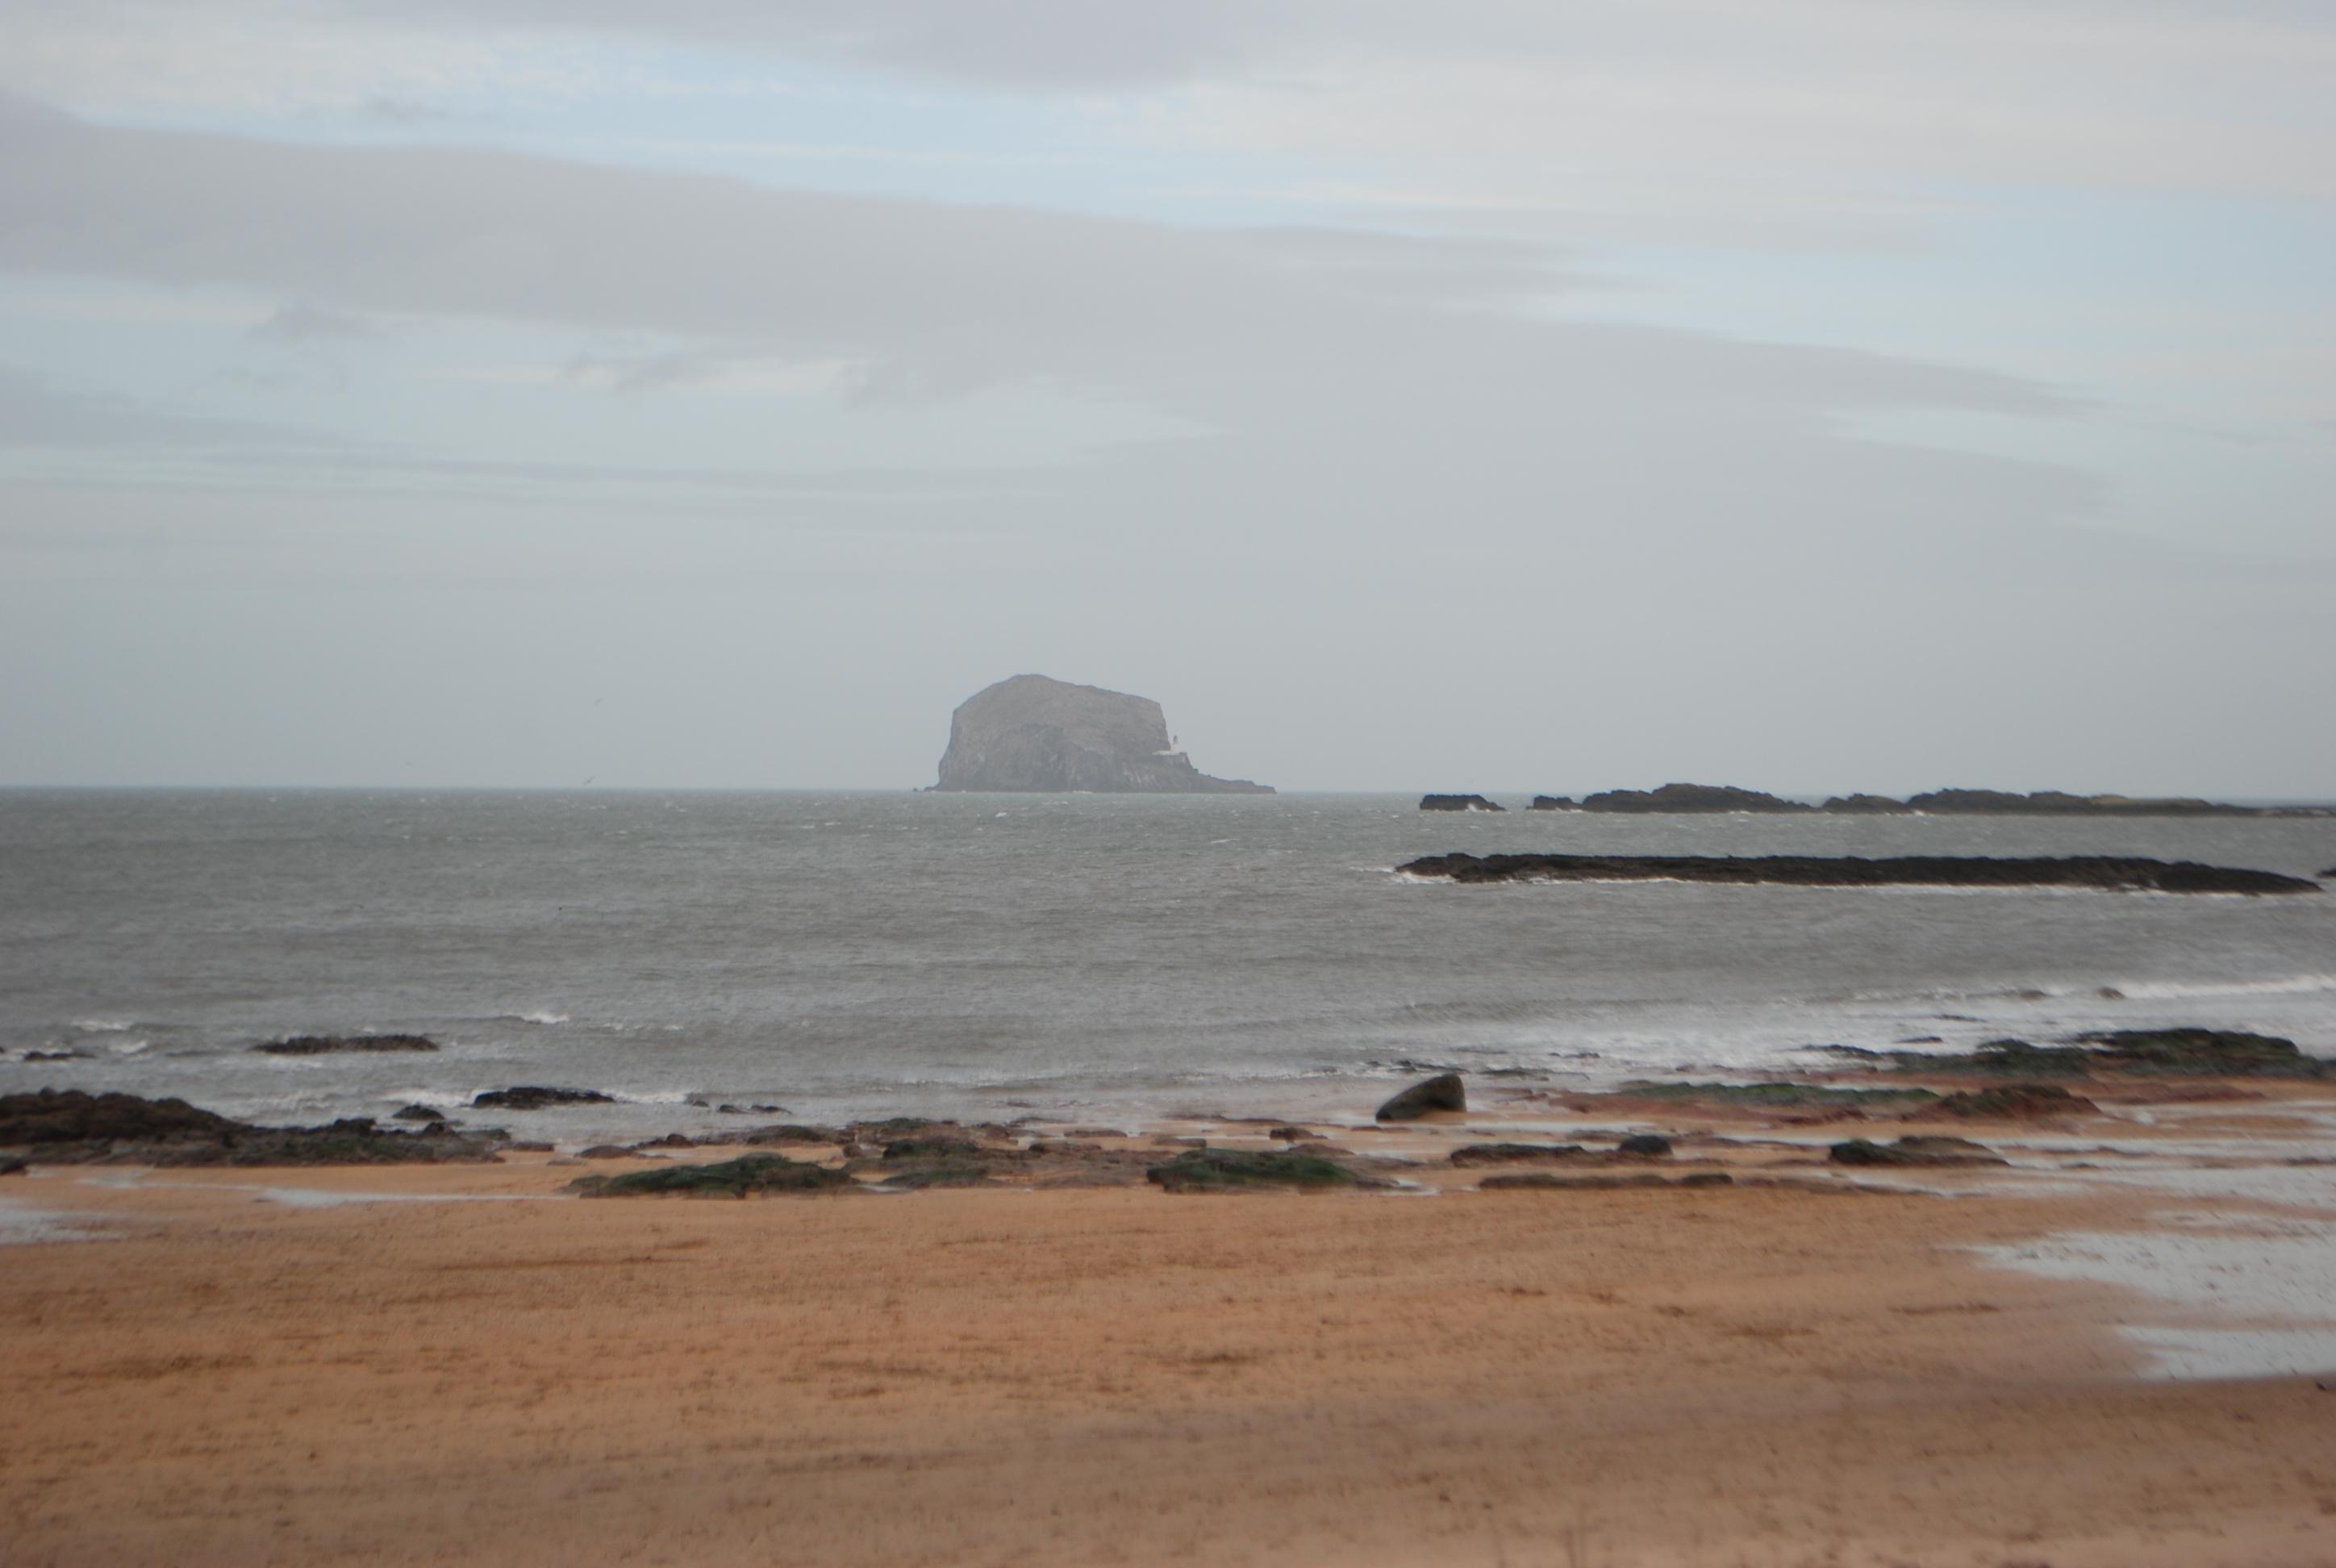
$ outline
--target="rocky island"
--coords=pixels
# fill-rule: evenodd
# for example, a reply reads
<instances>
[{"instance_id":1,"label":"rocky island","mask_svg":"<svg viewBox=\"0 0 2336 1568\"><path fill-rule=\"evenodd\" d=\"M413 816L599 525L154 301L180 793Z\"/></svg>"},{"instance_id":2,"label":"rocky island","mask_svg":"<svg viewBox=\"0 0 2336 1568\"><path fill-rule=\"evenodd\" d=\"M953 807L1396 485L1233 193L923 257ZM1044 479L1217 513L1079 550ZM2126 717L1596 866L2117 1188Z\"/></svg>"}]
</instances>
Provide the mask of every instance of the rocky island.
<instances>
[{"instance_id":1,"label":"rocky island","mask_svg":"<svg viewBox=\"0 0 2336 1568\"><path fill-rule=\"evenodd\" d=\"M971 696L955 711L935 790L956 792L1194 794L1270 794L1270 786L1202 774L1169 735L1161 706L1152 699L1025 673L993 685Z\"/></svg>"},{"instance_id":2,"label":"rocky island","mask_svg":"<svg viewBox=\"0 0 2336 1568\"><path fill-rule=\"evenodd\" d=\"M2312 817L2336 815L2336 809L2318 806L2251 806L2190 797L2133 797L2118 794L2079 795L2054 790L2022 794L1984 789L1952 788L1915 794L1903 800L1867 793L1834 796L1818 804L1733 786L1674 782L1649 791L1621 789L1598 792L1577 802L1567 796L1536 795L1532 810L1617 813L1703 813L1961 814L2151 816Z\"/></svg>"}]
</instances>

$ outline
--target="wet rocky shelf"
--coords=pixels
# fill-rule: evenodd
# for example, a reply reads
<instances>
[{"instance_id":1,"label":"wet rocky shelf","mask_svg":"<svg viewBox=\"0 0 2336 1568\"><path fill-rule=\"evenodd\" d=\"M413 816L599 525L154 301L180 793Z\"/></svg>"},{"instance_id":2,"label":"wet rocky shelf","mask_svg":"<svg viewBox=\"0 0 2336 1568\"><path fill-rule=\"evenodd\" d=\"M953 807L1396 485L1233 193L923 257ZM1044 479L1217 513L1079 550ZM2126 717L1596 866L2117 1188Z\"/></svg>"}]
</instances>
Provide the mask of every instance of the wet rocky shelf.
<instances>
[{"instance_id":1,"label":"wet rocky shelf","mask_svg":"<svg viewBox=\"0 0 2336 1568\"><path fill-rule=\"evenodd\" d=\"M1919 856L1880 858L1783 855L1737 857L1522 853L1477 855L1462 852L1419 858L1397 868L1405 874L1468 884L1501 882L1669 881L1740 885L1767 884L1819 887L1927 886L1974 888L2076 888L2099 891L2260 895L2319 892L2316 881L2270 872L2134 857L2080 856L2032 858Z\"/></svg>"}]
</instances>

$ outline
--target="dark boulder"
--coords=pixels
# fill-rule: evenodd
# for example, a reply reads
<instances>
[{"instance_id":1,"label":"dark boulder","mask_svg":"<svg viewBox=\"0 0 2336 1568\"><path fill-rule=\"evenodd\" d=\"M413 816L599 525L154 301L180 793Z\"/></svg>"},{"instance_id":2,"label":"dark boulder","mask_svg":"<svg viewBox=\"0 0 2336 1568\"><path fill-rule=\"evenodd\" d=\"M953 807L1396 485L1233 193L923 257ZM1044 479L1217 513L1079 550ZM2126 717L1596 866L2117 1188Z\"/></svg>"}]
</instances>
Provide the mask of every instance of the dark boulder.
<instances>
[{"instance_id":1,"label":"dark boulder","mask_svg":"<svg viewBox=\"0 0 2336 1568\"><path fill-rule=\"evenodd\" d=\"M1618 1145L1618 1152L1624 1154L1641 1156L1669 1156L1672 1152L1673 1146L1669 1139L1657 1135L1644 1134L1623 1138Z\"/></svg>"},{"instance_id":2,"label":"dark boulder","mask_svg":"<svg viewBox=\"0 0 2336 1568\"><path fill-rule=\"evenodd\" d=\"M635 1152L658 1149L686 1149L697 1146L696 1142L686 1135L679 1133L673 1133L659 1138L643 1141L630 1146Z\"/></svg>"},{"instance_id":3,"label":"dark boulder","mask_svg":"<svg viewBox=\"0 0 2336 1568\"><path fill-rule=\"evenodd\" d=\"M1467 1106L1465 1086L1459 1073L1443 1073L1406 1088L1382 1104L1374 1115L1377 1121L1410 1121L1436 1113L1465 1113Z\"/></svg>"},{"instance_id":4,"label":"dark boulder","mask_svg":"<svg viewBox=\"0 0 2336 1568\"><path fill-rule=\"evenodd\" d=\"M480 1092L470 1103L473 1107L528 1111L564 1105L616 1103L614 1096L598 1091L533 1086L519 1086L499 1090Z\"/></svg>"},{"instance_id":5,"label":"dark boulder","mask_svg":"<svg viewBox=\"0 0 2336 1568\"><path fill-rule=\"evenodd\" d=\"M441 1047L432 1039L414 1034L394 1033L376 1035L338 1036L297 1036L256 1045L251 1049L261 1054L289 1056L307 1056L346 1053L437 1052Z\"/></svg>"},{"instance_id":6,"label":"dark boulder","mask_svg":"<svg viewBox=\"0 0 2336 1568\"><path fill-rule=\"evenodd\" d=\"M25 1159L19 1157L0 1158L0 1176L24 1174L29 1171L29 1162Z\"/></svg>"},{"instance_id":7,"label":"dark boulder","mask_svg":"<svg viewBox=\"0 0 2336 1568\"><path fill-rule=\"evenodd\" d=\"M1383 1186L1388 1183L1363 1178L1347 1167L1319 1155L1291 1150L1267 1153L1216 1149L1191 1149L1167 1164L1146 1169L1145 1179L1171 1193L1238 1192L1284 1189L1312 1191L1360 1186Z\"/></svg>"},{"instance_id":8,"label":"dark boulder","mask_svg":"<svg viewBox=\"0 0 2336 1568\"><path fill-rule=\"evenodd\" d=\"M1948 1095L1909 1116L1926 1120L1943 1115L1972 1119L2023 1120L2093 1114L2098 1110L2094 1102L2056 1085L2015 1083Z\"/></svg>"},{"instance_id":9,"label":"dark boulder","mask_svg":"<svg viewBox=\"0 0 2336 1568\"><path fill-rule=\"evenodd\" d=\"M1571 796L1554 796L1537 794L1532 800L1529 809L1537 812L1577 812L1582 808Z\"/></svg>"},{"instance_id":10,"label":"dark boulder","mask_svg":"<svg viewBox=\"0 0 2336 1568\"><path fill-rule=\"evenodd\" d=\"M25 1062L46 1062L89 1059L89 1053L70 1049L47 1050L29 1049L23 1053L21 1059Z\"/></svg>"},{"instance_id":11,"label":"dark boulder","mask_svg":"<svg viewBox=\"0 0 2336 1568\"><path fill-rule=\"evenodd\" d=\"M1320 1141L1323 1135L1308 1129L1294 1125L1278 1125L1270 1130L1268 1135L1270 1139L1285 1142Z\"/></svg>"},{"instance_id":12,"label":"dark boulder","mask_svg":"<svg viewBox=\"0 0 2336 1568\"><path fill-rule=\"evenodd\" d=\"M761 1104L741 1105L730 1103L724 1103L715 1107L717 1114L731 1115L779 1115L787 1114L787 1107L775 1104Z\"/></svg>"},{"instance_id":13,"label":"dark boulder","mask_svg":"<svg viewBox=\"0 0 2336 1568\"><path fill-rule=\"evenodd\" d=\"M628 1146L608 1144L600 1144L585 1148L579 1152L579 1157L585 1160L599 1160L629 1158L636 1157L636 1151Z\"/></svg>"},{"instance_id":14,"label":"dark boulder","mask_svg":"<svg viewBox=\"0 0 2336 1568\"><path fill-rule=\"evenodd\" d=\"M1481 794L1430 794L1423 796L1418 809L1424 812L1477 812L1502 813L1506 809Z\"/></svg>"},{"instance_id":15,"label":"dark boulder","mask_svg":"<svg viewBox=\"0 0 2336 1568\"><path fill-rule=\"evenodd\" d=\"M392 1114L390 1120L411 1123L444 1124L448 1119L443 1113L433 1107L418 1104L410 1104Z\"/></svg>"}]
</instances>

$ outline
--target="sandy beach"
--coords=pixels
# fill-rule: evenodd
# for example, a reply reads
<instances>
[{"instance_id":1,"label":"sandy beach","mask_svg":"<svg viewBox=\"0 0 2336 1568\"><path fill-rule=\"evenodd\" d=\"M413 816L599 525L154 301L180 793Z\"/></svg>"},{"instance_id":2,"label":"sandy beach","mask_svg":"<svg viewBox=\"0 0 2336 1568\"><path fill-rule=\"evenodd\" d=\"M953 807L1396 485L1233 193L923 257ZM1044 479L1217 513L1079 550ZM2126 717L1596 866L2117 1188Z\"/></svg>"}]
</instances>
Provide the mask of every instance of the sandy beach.
<instances>
[{"instance_id":1,"label":"sandy beach","mask_svg":"<svg viewBox=\"0 0 2336 1568\"><path fill-rule=\"evenodd\" d=\"M1973 1252L2075 1232L2148 1233L2198 1196L2005 1172L1938 1172L1895 1193L1746 1184L1712 1190L1467 1191L1477 1174L1425 1162L1468 1132L1426 1127L1383 1142L1423 1159L1418 1193L1177 1196L1149 1189L940 1191L878 1196L582 1202L557 1195L578 1168L521 1154L492 1165L281 1171L52 1167L8 1181L0 1199L95 1237L0 1251L0 1563L20 1565L143 1563L1261 1563L1601 1564L2323 1563L2336 1560L2336 1399L2310 1376L2164 1381L2116 1325L2148 1315L2126 1290L2011 1272ZM2234 1224L2313 1213L2275 1194L2213 1203ZM2321 1104L2236 1107L2255 1138Z\"/></svg>"}]
</instances>

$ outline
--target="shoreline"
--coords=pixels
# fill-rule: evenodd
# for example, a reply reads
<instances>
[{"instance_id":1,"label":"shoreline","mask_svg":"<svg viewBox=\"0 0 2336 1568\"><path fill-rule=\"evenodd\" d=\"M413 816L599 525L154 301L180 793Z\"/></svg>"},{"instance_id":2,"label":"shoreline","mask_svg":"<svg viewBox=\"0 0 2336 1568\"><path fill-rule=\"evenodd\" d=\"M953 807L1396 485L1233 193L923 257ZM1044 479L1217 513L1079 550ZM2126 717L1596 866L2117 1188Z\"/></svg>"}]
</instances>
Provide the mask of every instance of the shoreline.
<instances>
[{"instance_id":1,"label":"shoreline","mask_svg":"<svg viewBox=\"0 0 2336 1568\"><path fill-rule=\"evenodd\" d=\"M882 1197L569 1202L569 1180L659 1163L514 1154L497 1164L280 1168L48 1166L0 1184L0 1197L108 1235L0 1248L0 1306L15 1349L0 1374L0 1525L16 1562L765 1561L1523 1563L1630 1564L1842 1562L2317 1563L2336 1524L2336 1469L2316 1461L2336 1399L2309 1375L2152 1380L2146 1330L2228 1321L2112 1285L1998 1266L2067 1237L2266 1232L2336 1221L2322 1159L2336 1133L2336 1086L2250 1084L2262 1099L2123 1105L2114 1126L1954 1128L2016 1161L2009 1167L1844 1171L1813 1162L1849 1126L1665 1106L1677 1163L1715 1161L1742 1179L1733 1189L1490 1191L1447 1157L1462 1143L1618 1134L1632 1119L1515 1099L1340 1142L1395 1159L1421 1192L1177 1195L1145 1187L932 1190ZM1126 1139L1165 1159L1195 1136L1220 1147L1269 1147L1263 1124L1174 1122Z\"/></svg>"}]
</instances>

